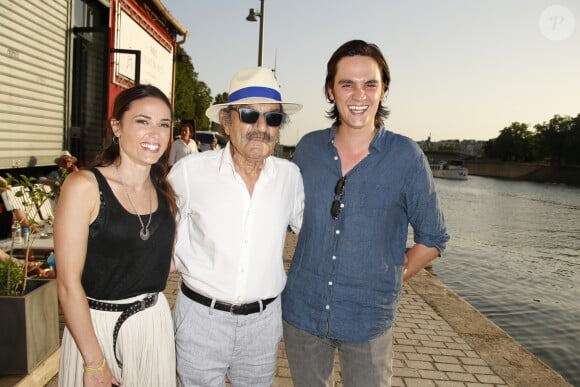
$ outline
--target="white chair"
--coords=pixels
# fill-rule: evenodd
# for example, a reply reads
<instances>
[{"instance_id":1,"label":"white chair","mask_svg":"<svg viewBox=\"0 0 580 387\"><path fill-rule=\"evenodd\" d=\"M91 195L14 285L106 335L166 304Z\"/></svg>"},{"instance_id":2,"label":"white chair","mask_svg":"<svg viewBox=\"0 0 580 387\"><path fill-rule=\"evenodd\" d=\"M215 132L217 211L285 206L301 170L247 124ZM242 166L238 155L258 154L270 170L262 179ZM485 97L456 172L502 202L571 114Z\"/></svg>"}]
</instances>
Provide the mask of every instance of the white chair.
<instances>
[{"instance_id":1,"label":"white chair","mask_svg":"<svg viewBox=\"0 0 580 387\"><path fill-rule=\"evenodd\" d=\"M21 209L24 213L25 217L31 219L40 225L43 221L38 210L36 206L32 201L27 190L22 186L14 186L7 190L2 193L2 197L7 207L11 206L11 210L17 209Z\"/></svg>"},{"instance_id":2,"label":"white chair","mask_svg":"<svg viewBox=\"0 0 580 387\"><path fill-rule=\"evenodd\" d=\"M40 204L39 209L40 215L44 222L48 221L52 222L54 218L55 199L51 198L48 198ZM40 189L47 193L50 196L52 196L52 190L51 186L44 184L36 184L34 188Z\"/></svg>"}]
</instances>

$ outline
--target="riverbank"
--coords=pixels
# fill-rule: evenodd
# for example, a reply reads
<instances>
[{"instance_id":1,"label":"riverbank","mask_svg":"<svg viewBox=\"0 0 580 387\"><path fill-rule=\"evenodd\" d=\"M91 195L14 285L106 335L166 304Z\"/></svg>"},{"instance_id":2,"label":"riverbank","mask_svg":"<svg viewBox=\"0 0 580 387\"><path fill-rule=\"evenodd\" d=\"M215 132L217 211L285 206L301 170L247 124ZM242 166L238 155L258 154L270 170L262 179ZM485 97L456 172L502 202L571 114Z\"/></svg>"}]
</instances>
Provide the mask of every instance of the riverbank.
<instances>
[{"instance_id":1,"label":"riverbank","mask_svg":"<svg viewBox=\"0 0 580 387\"><path fill-rule=\"evenodd\" d=\"M425 302L438 315L465 341L490 368L510 386L542 387L571 386L560 375L517 342L513 338L478 311L435 277L426 271L422 271L410 280L408 284Z\"/></svg>"},{"instance_id":2,"label":"riverbank","mask_svg":"<svg viewBox=\"0 0 580 387\"><path fill-rule=\"evenodd\" d=\"M580 187L580 167L561 167L522 163L501 162L474 160L466 160L464 163L469 170L470 175L516 180L553 183L571 185Z\"/></svg>"}]
</instances>

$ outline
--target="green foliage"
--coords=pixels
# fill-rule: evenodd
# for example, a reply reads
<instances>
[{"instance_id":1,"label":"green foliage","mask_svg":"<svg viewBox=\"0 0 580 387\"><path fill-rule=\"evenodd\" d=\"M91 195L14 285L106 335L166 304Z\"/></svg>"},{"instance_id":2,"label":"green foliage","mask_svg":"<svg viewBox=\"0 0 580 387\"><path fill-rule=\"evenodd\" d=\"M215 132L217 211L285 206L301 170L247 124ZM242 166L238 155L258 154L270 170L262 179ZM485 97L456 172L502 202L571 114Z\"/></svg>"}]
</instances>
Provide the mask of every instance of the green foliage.
<instances>
[{"instance_id":1,"label":"green foliage","mask_svg":"<svg viewBox=\"0 0 580 387\"><path fill-rule=\"evenodd\" d=\"M485 153L487 157L498 158L504 161L531 161L534 159L533 142L533 133L528 130L528 125L524 123L514 122L508 127L504 128L496 139L490 140L485 148Z\"/></svg>"},{"instance_id":2,"label":"green foliage","mask_svg":"<svg viewBox=\"0 0 580 387\"><path fill-rule=\"evenodd\" d=\"M16 296L21 295L24 284L24 268L17 262L12 259L8 259L4 261L0 261L0 296Z\"/></svg>"},{"instance_id":3,"label":"green foliage","mask_svg":"<svg viewBox=\"0 0 580 387\"><path fill-rule=\"evenodd\" d=\"M8 259L0 262L0 296L5 295L15 296L25 294L27 280L26 269L28 265L30 254L30 248L34 237L30 237L27 244L23 266L21 266L12 259L12 255L14 244L14 239L12 242ZM43 185L36 183L36 178L23 175L16 177L7 173L7 183L13 186L20 186L24 190L28 192L28 199L20 189L15 192L15 196L22 198L25 206L24 212L26 224L32 225L37 223L31 214L35 211L39 211L40 206L47 200L54 199L55 195L52 190L45 190Z\"/></svg>"},{"instance_id":4,"label":"green foliage","mask_svg":"<svg viewBox=\"0 0 580 387\"><path fill-rule=\"evenodd\" d=\"M569 132L567 134L567 138L564 142L563 149L562 148L563 156L563 161L568 165L580 165L580 113L572 120Z\"/></svg>"},{"instance_id":5,"label":"green foliage","mask_svg":"<svg viewBox=\"0 0 580 387\"><path fill-rule=\"evenodd\" d=\"M578 161L578 153L580 153L578 146L580 139L577 127L579 118L573 119L570 117L564 117L556 115L547 123L539 124L535 126L538 139L538 145L540 153L545 159L549 160L551 165L555 165L572 164ZM574 128L576 121L576 131Z\"/></svg>"},{"instance_id":6,"label":"green foliage","mask_svg":"<svg viewBox=\"0 0 580 387\"><path fill-rule=\"evenodd\" d=\"M228 99L228 95L229 96L227 92L223 92L223 93L216 95L214 99L214 104L218 104L227 103Z\"/></svg>"},{"instance_id":7,"label":"green foliage","mask_svg":"<svg viewBox=\"0 0 580 387\"><path fill-rule=\"evenodd\" d=\"M528 124L515 122L502 130L497 138L489 140L484 149L485 157L518 162L547 161L552 165L560 166L565 165L580 165L580 114L575 118L556 115L547 123L534 125L535 133L531 132Z\"/></svg>"},{"instance_id":8,"label":"green foliage","mask_svg":"<svg viewBox=\"0 0 580 387\"><path fill-rule=\"evenodd\" d=\"M209 119L205 116L205 112L210 105L212 100L210 88L202 81L198 79L198 74L195 70L193 65L188 59L176 62L174 114L176 121L187 120L194 120L198 130L210 127ZM181 58L190 58L182 47L177 47L177 56Z\"/></svg>"}]
</instances>

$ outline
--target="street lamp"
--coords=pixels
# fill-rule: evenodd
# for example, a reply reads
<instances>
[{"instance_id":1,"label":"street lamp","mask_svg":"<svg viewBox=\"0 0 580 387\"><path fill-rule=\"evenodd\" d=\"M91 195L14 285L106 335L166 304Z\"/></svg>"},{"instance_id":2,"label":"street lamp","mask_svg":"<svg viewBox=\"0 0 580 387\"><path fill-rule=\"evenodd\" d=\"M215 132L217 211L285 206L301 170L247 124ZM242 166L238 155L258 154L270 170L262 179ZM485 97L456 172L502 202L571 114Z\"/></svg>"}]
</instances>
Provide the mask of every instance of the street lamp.
<instances>
[{"instance_id":1,"label":"street lamp","mask_svg":"<svg viewBox=\"0 0 580 387\"><path fill-rule=\"evenodd\" d=\"M260 10L258 13L255 8L250 8L248 16L247 15L246 20L252 22L256 22L258 17L260 19L259 34L259 43L258 62L258 66L262 66L263 60L263 47L264 25L264 4L265 0L260 0Z\"/></svg>"}]
</instances>

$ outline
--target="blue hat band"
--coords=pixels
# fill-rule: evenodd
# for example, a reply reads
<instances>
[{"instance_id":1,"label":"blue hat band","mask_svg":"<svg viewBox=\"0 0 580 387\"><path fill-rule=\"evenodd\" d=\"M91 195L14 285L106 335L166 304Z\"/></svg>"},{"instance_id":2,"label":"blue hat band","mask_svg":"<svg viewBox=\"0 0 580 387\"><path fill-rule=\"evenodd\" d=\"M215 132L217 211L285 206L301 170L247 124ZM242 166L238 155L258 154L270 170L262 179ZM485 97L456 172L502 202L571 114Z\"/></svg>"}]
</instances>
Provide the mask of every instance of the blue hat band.
<instances>
[{"instance_id":1,"label":"blue hat band","mask_svg":"<svg viewBox=\"0 0 580 387\"><path fill-rule=\"evenodd\" d=\"M254 86L240 89L236 91L228 96L228 102L233 103L239 100L246 98L266 98L278 101L281 101L281 94L276 90L271 88Z\"/></svg>"}]
</instances>

